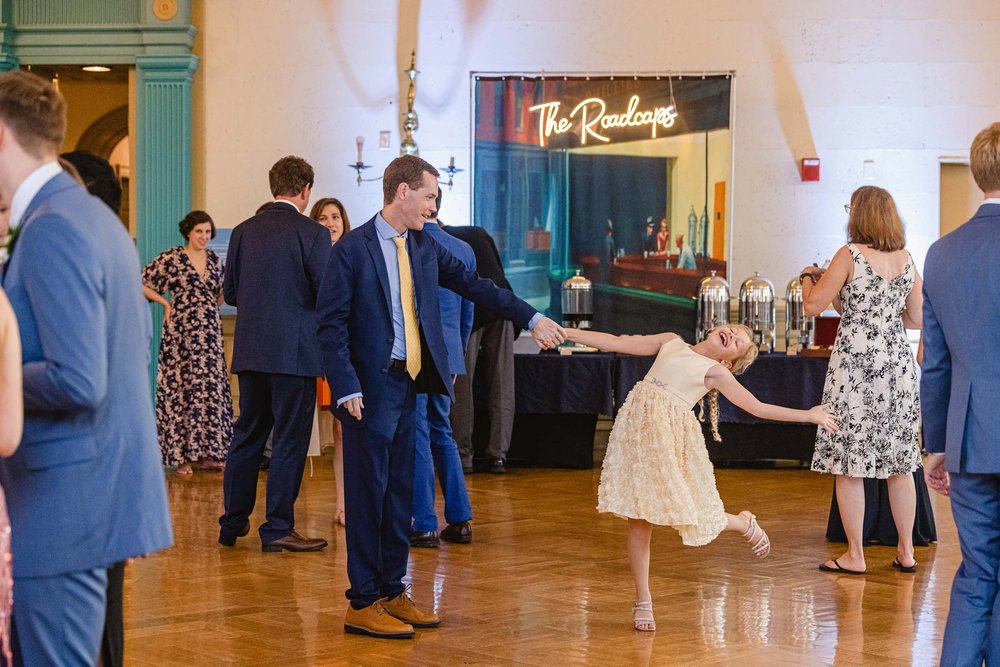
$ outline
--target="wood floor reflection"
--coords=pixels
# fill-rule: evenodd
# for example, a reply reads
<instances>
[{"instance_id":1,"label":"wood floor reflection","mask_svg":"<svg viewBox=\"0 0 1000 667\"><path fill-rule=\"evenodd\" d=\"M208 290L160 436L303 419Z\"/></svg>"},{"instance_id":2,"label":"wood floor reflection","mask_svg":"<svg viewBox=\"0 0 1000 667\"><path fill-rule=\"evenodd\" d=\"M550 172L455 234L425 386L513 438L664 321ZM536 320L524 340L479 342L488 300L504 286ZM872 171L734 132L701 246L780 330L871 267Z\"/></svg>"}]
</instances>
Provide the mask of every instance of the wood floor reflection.
<instances>
[{"instance_id":1,"label":"wood floor reflection","mask_svg":"<svg viewBox=\"0 0 1000 667\"><path fill-rule=\"evenodd\" d=\"M744 542L727 534L707 547L686 548L669 528L654 532L651 582L659 631L640 635L631 626L632 589L624 549L625 522L595 513L598 471L511 469L505 477L477 474L467 478L475 516L473 544L411 551L410 572L418 605L434 605L444 620L440 629L419 631L413 641L381 641L342 633L346 579L344 531L333 524L334 504L330 459L316 459L315 474L304 481L296 512L299 532L329 538L332 545L321 554L262 554L255 530L230 550L216 544L222 485L220 474L198 473L192 478L168 477L176 546L130 566L126 582L126 656L128 665L536 665L542 667L572 664L619 665L936 665L951 581L960 557L948 504L934 497L940 545L916 549L920 570L914 577L890 569L895 549L869 546L867 577L840 577L817 572L817 564L843 550L823 539L832 486L830 478L797 469L717 471L719 488L729 510L753 509L770 535L774 549L769 560L756 563Z\"/></svg>"}]
</instances>

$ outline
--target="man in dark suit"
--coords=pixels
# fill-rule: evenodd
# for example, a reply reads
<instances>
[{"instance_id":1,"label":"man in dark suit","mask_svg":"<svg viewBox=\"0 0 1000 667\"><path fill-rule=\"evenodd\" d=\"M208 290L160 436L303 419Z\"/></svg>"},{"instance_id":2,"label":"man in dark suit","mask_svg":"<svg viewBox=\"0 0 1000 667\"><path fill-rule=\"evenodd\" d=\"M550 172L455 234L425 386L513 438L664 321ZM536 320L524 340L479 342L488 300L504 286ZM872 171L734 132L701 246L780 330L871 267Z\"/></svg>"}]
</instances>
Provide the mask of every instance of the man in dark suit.
<instances>
[{"instance_id":1,"label":"man in dark suit","mask_svg":"<svg viewBox=\"0 0 1000 667\"><path fill-rule=\"evenodd\" d=\"M439 546L441 540L459 543L470 543L472 538L472 512L457 446L452 434L449 418L451 403L449 395L420 393L416 400L416 441L411 546L435 548ZM439 288L440 316L448 360L447 373L456 378L465 374L465 351L473 324L474 304L448 289ZM443 197L439 188L435 216L424 225L423 231L456 257L470 270L476 271L475 255L469 245L445 232L438 218ZM447 526L439 535L435 504L435 470L441 487Z\"/></svg>"},{"instance_id":2,"label":"man in dark suit","mask_svg":"<svg viewBox=\"0 0 1000 667\"><path fill-rule=\"evenodd\" d=\"M1000 417L995 400L1000 391L1000 360L992 344L1000 327L1000 123L994 123L976 136L970 150L971 173L986 197L973 218L932 245L925 260L921 394L924 446L929 453L924 462L927 485L950 498L963 559L954 580L941 657L941 665L1000 665L1000 512Z\"/></svg>"},{"instance_id":3,"label":"man in dark suit","mask_svg":"<svg viewBox=\"0 0 1000 667\"><path fill-rule=\"evenodd\" d=\"M236 227L230 239L224 279L225 302L238 308L231 371L239 376L240 410L224 475L225 512L220 518L219 543L229 547L249 532L249 517L254 508L258 474L268 436L274 430L266 497L266 522L258 528L263 551L319 551L327 546L326 540L303 537L295 531L294 510L307 455L316 398L316 377L322 375L316 332L315 303L331 247L327 230L302 214L308 202L314 178L313 168L304 159L292 156L278 160L268 173L274 204Z\"/></svg>"},{"instance_id":4,"label":"man in dark suit","mask_svg":"<svg viewBox=\"0 0 1000 667\"><path fill-rule=\"evenodd\" d=\"M172 536L147 374L152 321L140 287L138 258L133 241L110 209L64 173L55 158L65 130L65 102L47 81L18 70L0 75L0 198L10 203L11 223L17 237L4 270L3 285L19 322L21 338L25 423L21 448L8 460L0 461L0 484L6 493L11 523L15 586L13 624L15 665L95 665L105 616L107 569L111 564L170 546Z\"/></svg>"},{"instance_id":5,"label":"man in dark suit","mask_svg":"<svg viewBox=\"0 0 1000 667\"><path fill-rule=\"evenodd\" d=\"M451 424L465 471L472 472L474 449L472 440L475 413L473 395L474 375L477 371L486 375L487 401L489 416L489 438L486 451L489 461L487 469L493 473L504 474L513 426L515 407L514 360L513 346L516 330L511 322L477 304L474 315L473 330L466 348L466 374L457 378L454 386L455 400L451 415ZM483 228L472 226L446 226L445 230L451 235L468 243L473 250L479 275L492 281L501 288L510 289L495 242Z\"/></svg>"},{"instance_id":6,"label":"man in dark suit","mask_svg":"<svg viewBox=\"0 0 1000 667\"><path fill-rule=\"evenodd\" d=\"M416 393L429 392L453 395L440 316L437 286L443 286L526 327L541 345L549 348L564 340L561 328L509 292L467 270L455 257L422 231L426 219L434 215L438 170L417 156L405 155L392 161L383 175L384 207L372 220L344 236L334 247L316 308L325 372L337 405L334 411L344 426L344 464L349 588L345 631L381 637L413 637L413 627L435 627L441 622L437 615L417 608L402 582L407 566L414 466L414 414Z\"/></svg>"}]
</instances>

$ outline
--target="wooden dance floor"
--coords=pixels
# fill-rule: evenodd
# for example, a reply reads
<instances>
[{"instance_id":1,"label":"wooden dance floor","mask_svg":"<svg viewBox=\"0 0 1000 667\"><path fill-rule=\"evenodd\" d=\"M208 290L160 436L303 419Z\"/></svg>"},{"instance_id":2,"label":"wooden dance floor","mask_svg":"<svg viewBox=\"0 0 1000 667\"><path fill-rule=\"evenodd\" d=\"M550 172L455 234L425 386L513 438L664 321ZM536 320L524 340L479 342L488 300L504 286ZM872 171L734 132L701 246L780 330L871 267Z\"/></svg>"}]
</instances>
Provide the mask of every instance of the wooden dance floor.
<instances>
[{"instance_id":1,"label":"wooden dance floor","mask_svg":"<svg viewBox=\"0 0 1000 667\"><path fill-rule=\"evenodd\" d=\"M436 607L444 622L437 630L418 630L414 641L378 640L343 633L346 548L343 529L333 524L334 500L330 456L316 460L314 477L306 477L296 508L299 532L330 539L331 547L319 554L262 554L256 532L263 511L255 513L251 535L229 550L216 544L221 500L221 474L198 473L192 478L167 477L177 546L131 565L126 578L126 663L137 665L534 665L545 667L560 665L929 665L937 663L952 577L960 557L947 500L934 496L940 545L917 549L918 575L904 575L890 568L895 548L868 547L868 576L850 577L819 573L816 565L844 549L824 539L832 479L799 469L717 470L719 487L728 511L754 510L774 545L770 559L757 563L742 539L727 533L705 548L684 548L673 530L654 531L651 578L658 632L636 633L631 625L632 586L624 550L625 522L595 513L598 471L511 469L505 477L478 473L467 478L475 516L473 544L412 550L409 571L417 604Z\"/></svg>"}]
</instances>

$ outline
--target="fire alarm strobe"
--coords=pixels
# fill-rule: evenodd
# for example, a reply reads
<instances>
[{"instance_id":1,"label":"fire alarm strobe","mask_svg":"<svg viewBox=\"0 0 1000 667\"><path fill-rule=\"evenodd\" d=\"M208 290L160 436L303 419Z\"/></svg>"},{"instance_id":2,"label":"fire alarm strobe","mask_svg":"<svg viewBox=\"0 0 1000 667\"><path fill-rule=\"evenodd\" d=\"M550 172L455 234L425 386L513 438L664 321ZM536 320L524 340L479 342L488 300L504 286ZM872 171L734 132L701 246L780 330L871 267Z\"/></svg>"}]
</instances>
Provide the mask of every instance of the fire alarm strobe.
<instances>
[{"instance_id":1,"label":"fire alarm strobe","mask_svg":"<svg viewBox=\"0 0 1000 667\"><path fill-rule=\"evenodd\" d=\"M810 181L820 181L820 159L815 157L809 158L801 158L801 179L803 182Z\"/></svg>"}]
</instances>

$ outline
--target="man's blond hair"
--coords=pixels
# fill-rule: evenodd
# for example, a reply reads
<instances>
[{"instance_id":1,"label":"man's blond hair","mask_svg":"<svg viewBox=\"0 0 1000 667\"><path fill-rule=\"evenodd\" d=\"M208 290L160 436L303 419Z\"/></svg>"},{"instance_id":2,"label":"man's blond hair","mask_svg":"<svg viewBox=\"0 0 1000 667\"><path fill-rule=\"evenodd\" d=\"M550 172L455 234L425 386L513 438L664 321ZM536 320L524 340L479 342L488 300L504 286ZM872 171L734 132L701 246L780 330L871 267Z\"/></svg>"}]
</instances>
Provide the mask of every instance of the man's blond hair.
<instances>
[{"instance_id":1,"label":"man's blond hair","mask_svg":"<svg viewBox=\"0 0 1000 667\"><path fill-rule=\"evenodd\" d=\"M970 164L973 177L978 186L984 193L1000 191L1000 122L996 122L979 132L973 140L970 150Z\"/></svg>"},{"instance_id":2,"label":"man's blond hair","mask_svg":"<svg viewBox=\"0 0 1000 667\"><path fill-rule=\"evenodd\" d=\"M0 74L0 121L10 130L17 142L25 152L36 158L52 156L58 152L65 135L67 120L65 100L47 80L23 71L15 70Z\"/></svg>"}]
</instances>

